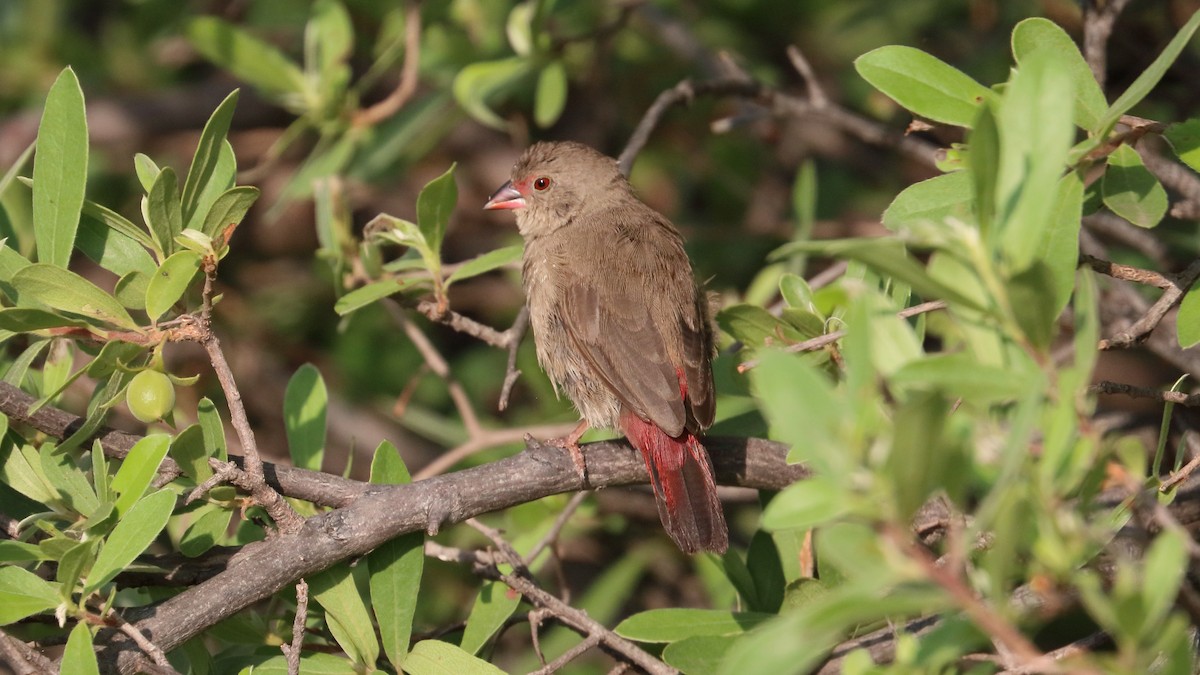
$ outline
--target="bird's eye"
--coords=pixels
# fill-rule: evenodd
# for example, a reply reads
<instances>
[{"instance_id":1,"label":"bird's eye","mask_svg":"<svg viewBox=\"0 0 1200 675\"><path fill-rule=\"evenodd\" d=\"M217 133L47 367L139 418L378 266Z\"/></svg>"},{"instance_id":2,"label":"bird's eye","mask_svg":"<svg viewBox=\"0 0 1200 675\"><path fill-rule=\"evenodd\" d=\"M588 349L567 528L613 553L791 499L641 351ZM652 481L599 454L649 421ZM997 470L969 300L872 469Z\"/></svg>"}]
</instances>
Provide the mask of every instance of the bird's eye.
<instances>
[{"instance_id":1,"label":"bird's eye","mask_svg":"<svg viewBox=\"0 0 1200 675\"><path fill-rule=\"evenodd\" d=\"M537 178L533 181L533 185L534 189L539 191L543 191L549 188L551 184L550 178L543 176Z\"/></svg>"}]
</instances>

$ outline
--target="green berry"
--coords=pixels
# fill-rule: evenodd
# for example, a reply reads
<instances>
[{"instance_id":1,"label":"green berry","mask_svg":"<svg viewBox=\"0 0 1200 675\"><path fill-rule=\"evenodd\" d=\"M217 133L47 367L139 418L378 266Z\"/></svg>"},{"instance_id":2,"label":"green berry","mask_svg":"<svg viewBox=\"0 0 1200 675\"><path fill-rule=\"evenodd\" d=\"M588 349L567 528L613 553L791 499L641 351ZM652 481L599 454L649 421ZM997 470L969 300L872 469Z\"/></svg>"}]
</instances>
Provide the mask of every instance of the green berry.
<instances>
[{"instance_id":1,"label":"green berry","mask_svg":"<svg viewBox=\"0 0 1200 675\"><path fill-rule=\"evenodd\" d=\"M172 410L175 404L175 391L172 382L164 373L153 370L143 370L136 375L130 383L127 390L127 405L134 417L145 423L153 422L161 419Z\"/></svg>"}]
</instances>

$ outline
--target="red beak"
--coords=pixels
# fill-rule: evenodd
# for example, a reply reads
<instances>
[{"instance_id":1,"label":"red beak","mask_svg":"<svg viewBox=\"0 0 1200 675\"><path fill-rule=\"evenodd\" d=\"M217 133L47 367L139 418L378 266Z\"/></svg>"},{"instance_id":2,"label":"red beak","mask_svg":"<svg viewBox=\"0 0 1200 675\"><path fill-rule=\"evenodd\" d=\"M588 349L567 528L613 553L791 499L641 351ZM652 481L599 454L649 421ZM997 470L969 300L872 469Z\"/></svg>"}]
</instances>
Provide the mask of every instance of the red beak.
<instances>
[{"instance_id":1,"label":"red beak","mask_svg":"<svg viewBox=\"0 0 1200 675\"><path fill-rule=\"evenodd\" d=\"M484 204L483 209L488 210L515 209L525 208L526 204L524 198L518 190L512 186L512 182L508 181L498 188L488 201Z\"/></svg>"}]
</instances>

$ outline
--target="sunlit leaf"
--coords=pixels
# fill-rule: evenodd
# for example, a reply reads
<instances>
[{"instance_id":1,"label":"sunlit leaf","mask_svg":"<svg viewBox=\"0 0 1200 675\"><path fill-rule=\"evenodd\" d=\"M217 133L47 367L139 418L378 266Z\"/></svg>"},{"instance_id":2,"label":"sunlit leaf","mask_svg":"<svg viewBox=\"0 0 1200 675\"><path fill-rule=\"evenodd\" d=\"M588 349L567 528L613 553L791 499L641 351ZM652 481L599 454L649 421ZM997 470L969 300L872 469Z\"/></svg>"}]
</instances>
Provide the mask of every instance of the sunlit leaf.
<instances>
[{"instance_id":1,"label":"sunlit leaf","mask_svg":"<svg viewBox=\"0 0 1200 675\"><path fill-rule=\"evenodd\" d=\"M38 132L33 173L33 222L39 262L66 268L70 260L84 198L88 161L88 133L83 94L74 71L69 67L62 71L48 93Z\"/></svg>"}]
</instances>

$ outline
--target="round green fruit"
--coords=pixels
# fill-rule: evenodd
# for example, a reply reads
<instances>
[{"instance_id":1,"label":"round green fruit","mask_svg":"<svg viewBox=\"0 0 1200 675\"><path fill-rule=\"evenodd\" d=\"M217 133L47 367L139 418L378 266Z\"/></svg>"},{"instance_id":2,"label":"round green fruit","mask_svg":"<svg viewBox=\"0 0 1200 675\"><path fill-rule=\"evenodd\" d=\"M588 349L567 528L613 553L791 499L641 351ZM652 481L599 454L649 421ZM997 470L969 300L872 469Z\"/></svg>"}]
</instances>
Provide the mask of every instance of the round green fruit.
<instances>
[{"instance_id":1,"label":"round green fruit","mask_svg":"<svg viewBox=\"0 0 1200 675\"><path fill-rule=\"evenodd\" d=\"M127 390L127 405L134 417L145 423L153 422L161 419L172 410L175 404L175 391L171 380L161 372L150 370L143 370L136 375L130 383Z\"/></svg>"}]
</instances>

